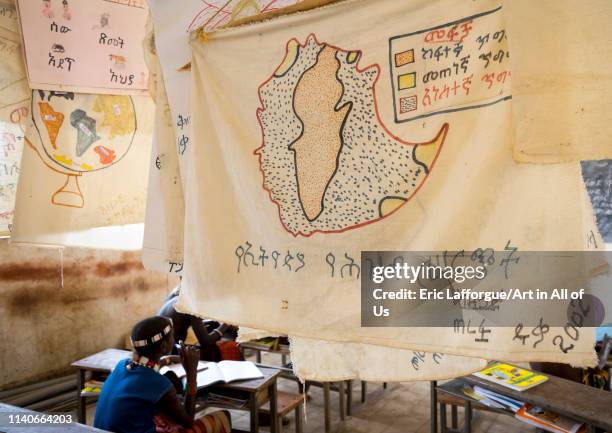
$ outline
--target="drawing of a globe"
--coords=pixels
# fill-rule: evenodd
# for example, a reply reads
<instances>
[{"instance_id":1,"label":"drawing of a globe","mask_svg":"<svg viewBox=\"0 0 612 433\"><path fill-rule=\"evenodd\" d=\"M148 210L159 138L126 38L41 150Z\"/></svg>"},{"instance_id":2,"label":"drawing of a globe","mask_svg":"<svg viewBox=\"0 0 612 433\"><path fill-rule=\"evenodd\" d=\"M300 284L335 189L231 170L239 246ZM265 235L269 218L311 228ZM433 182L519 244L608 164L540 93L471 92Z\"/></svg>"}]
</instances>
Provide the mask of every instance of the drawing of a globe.
<instances>
[{"instance_id":1,"label":"drawing of a globe","mask_svg":"<svg viewBox=\"0 0 612 433\"><path fill-rule=\"evenodd\" d=\"M78 177L83 173L101 170L119 162L126 154L131 147L136 129L136 117L132 97L121 95L95 95L35 90L32 95L32 118L38 140L34 140L33 146L48 167L68 176L65 184L52 196L53 204L75 207L82 207L85 203L78 184Z\"/></svg>"}]
</instances>

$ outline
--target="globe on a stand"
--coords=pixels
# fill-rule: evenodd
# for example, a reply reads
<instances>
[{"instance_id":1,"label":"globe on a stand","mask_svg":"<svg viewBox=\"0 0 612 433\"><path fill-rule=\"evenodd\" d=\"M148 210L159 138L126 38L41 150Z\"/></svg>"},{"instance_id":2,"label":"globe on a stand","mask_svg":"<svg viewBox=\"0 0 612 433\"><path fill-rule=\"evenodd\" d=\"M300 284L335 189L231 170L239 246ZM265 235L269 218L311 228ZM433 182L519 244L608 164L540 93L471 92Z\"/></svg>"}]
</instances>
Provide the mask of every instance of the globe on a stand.
<instances>
[{"instance_id":1,"label":"globe on a stand","mask_svg":"<svg viewBox=\"0 0 612 433\"><path fill-rule=\"evenodd\" d=\"M52 195L51 202L56 205L83 208L85 200L79 185L79 177L84 173L102 170L119 162L127 153L131 147L136 129L136 116L133 102L130 96L120 95L97 95L50 91L34 90L32 94L32 119L35 130L30 144L48 167L55 171L66 175L65 183Z\"/></svg>"}]
</instances>

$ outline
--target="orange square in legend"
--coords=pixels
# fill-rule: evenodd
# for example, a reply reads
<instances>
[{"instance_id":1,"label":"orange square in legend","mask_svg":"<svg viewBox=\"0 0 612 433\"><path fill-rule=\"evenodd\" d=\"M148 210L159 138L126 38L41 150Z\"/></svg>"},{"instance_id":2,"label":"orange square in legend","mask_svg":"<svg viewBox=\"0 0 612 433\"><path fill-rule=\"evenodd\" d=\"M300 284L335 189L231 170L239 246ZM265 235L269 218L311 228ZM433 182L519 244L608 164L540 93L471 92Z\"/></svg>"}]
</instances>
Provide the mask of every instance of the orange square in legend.
<instances>
[{"instance_id":1,"label":"orange square in legend","mask_svg":"<svg viewBox=\"0 0 612 433\"><path fill-rule=\"evenodd\" d=\"M414 51L415 50L412 49L398 53L395 54L395 63L396 67L400 67L414 62Z\"/></svg>"}]
</instances>

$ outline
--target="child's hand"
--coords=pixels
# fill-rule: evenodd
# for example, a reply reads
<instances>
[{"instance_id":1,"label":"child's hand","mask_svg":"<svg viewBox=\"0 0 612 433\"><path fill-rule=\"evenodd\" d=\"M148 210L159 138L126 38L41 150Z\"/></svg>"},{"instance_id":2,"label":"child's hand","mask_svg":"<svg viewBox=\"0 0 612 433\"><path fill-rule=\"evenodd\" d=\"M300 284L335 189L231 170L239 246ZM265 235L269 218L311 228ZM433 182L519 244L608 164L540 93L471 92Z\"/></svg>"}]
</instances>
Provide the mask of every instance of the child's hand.
<instances>
[{"instance_id":1,"label":"child's hand","mask_svg":"<svg viewBox=\"0 0 612 433\"><path fill-rule=\"evenodd\" d=\"M186 372L188 381L191 379L195 379L197 375L197 369L198 363L200 359L200 351L198 346L188 345L182 345L180 351L182 364Z\"/></svg>"}]
</instances>

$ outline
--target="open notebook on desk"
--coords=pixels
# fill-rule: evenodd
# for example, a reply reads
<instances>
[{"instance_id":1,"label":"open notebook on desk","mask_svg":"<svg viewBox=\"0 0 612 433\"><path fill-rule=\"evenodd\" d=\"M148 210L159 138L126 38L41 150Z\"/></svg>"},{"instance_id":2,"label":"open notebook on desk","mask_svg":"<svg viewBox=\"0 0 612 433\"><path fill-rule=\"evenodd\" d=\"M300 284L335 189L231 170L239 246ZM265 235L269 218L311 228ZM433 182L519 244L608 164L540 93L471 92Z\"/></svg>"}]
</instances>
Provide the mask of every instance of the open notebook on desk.
<instances>
[{"instance_id":1,"label":"open notebook on desk","mask_svg":"<svg viewBox=\"0 0 612 433\"><path fill-rule=\"evenodd\" d=\"M200 388L219 383L230 383L235 381L260 378L265 377L255 364L249 361L222 361L217 363L201 361L198 364L197 383L197 387ZM173 365L162 367L159 373L164 374L169 371L174 372L183 381L186 375L184 368L181 364L173 364Z\"/></svg>"}]
</instances>

